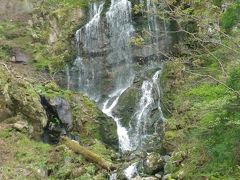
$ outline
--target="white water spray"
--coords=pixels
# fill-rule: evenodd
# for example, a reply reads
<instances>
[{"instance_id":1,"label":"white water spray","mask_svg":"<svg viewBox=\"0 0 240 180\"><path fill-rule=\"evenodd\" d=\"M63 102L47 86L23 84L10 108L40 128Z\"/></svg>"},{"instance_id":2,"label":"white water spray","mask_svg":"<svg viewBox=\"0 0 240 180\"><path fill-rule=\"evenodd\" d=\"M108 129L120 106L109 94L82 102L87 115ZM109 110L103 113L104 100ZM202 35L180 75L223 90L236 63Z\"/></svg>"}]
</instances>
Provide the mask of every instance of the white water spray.
<instances>
[{"instance_id":1,"label":"white water spray","mask_svg":"<svg viewBox=\"0 0 240 180\"><path fill-rule=\"evenodd\" d=\"M116 123L117 127L117 132L119 140L119 146L122 152L129 151L132 149L130 140L129 138L127 129L122 126L120 122L120 119L112 114L112 111L117 104L119 99L119 98L126 89L126 88L122 90L119 90L110 95L108 99L104 102L102 110L105 114L112 118L113 118ZM112 102L109 101L113 100L112 101Z\"/></svg>"}]
</instances>

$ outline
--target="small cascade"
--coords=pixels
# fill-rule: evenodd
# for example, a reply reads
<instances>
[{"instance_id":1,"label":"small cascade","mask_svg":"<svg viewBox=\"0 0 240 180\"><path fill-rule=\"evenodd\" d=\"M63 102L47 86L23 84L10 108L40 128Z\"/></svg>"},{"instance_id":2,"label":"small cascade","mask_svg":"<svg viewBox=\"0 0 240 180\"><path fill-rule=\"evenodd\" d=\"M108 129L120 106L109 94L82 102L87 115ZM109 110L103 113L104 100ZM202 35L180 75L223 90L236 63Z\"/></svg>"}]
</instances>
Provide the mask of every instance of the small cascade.
<instances>
[{"instance_id":1,"label":"small cascade","mask_svg":"<svg viewBox=\"0 0 240 180\"><path fill-rule=\"evenodd\" d=\"M76 33L76 37L77 45L79 46L82 41L83 43L85 48L90 52L95 49L97 48L101 41L100 21L100 17L102 10L103 12L103 7L104 3L102 2L98 3L94 3L90 5L90 9L89 14L90 20L83 28L79 29ZM80 48L78 47L77 49L79 50ZM94 42L93 40L94 38Z\"/></svg>"},{"instance_id":2,"label":"small cascade","mask_svg":"<svg viewBox=\"0 0 240 180\"><path fill-rule=\"evenodd\" d=\"M132 144L132 149L137 149L142 148L143 144L148 137L149 139L150 134L148 134L149 128L149 123L151 124L150 118L149 114L153 107L156 102L154 99L154 91L157 91L158 98L160 98L160 91L159 86L157 82L158 81L161 70L158 70L153 76L150 80L145 80L142 85L141 90L142 90L142 94L141 98L139 102L138 108L136 112L133 120L135 121L135 126L130 128L131 136L130 136ZM132 177L138 173L136 166L137 164L135 163L131 165L124 171L127 178L127 179L131 179ZM158 100L158 109L160 113L159 120L163 121L164 119L159 99ZM155 130L156 132L156 127Z\"/></svg>"},{"instance_id":3,"label":"small cascade","mask_svg":"<svg viewBox=\"0 0 240 180\"><path fill-rule=\"evenodd\" d=\"M158 50L159 46L159 38L160 32L159 23L157 19L157 11L156 4L152 1L154 0L147 0L147 10L148 26L149 33L150 31L151 33L153 46L156 48L154 48L156 52L157 55L159 50L159 48Z\"/></svg>"},{"instance_id":4,"label":"small cascade","mask_svg":"<svg viewBox=\"0 0 240 180\"><path fill-rule=\"evenodd\" d=\"M158 81L159 79L160 73L161 75L161 70L160 70L156 72L152 78L153 84L157 91L158 97L159 97L159 101L157 102L158 104L158 109L160 112L161 118L160 116L161 120L164 120L164 118L162 110L160 101L161 95L161 94Z\"/></svg>"},{"instance_id":5,"label":"small cascade","mask_svg":"<svg viewBox=\"0 0 240 180\"><path fill-rule=\"evenodd\" d=\"M161 19L161 21L158 17L158 8L156 4L156 1L152 0L146 0L146 6L147 18L148 30L150 34L151 38L151 47L158 58L159 59L161 59L161 57L166 57L166 55L164 52L166 51L169 41L169 37L167 33L167 26L168 26L166 21L165 18ZM143 0L140 0L140 2L144 4Z\"/></svg>"},{"instance_id":6,"label":"small cascade","mask_svg":"<svg viewBox=\"0 0 240 180\"><path fill-rule=\"evenodd\" d=\"M134 176L138 174L137 165L137 163L134 163L131 165L126 169L124 171L126 178L129 180Z\"/></svg>"},{"instance_id":7,"label":"small cascade","mask_svg":"<svg viewBox=\"0 0 240 180\"><path fill-rule=\"evenodd\" d=\"M130 131L132 135L132 141L134 144L135 149L137 148L141 148L142 144L147 137L149 136L148 132L150 127L148 126L151 126L150 115L151 110L155 107L156 100L154 98L154 94L157 90L157 100L158 98L157 105L158 109L160 113L159 112L160 115L159 120L163 120L163 116L161 108L159 99L160 97L160 91L159 86L157 82L160 74L162 72L159 70L153 75L152 79L143 81L142 87L141 88L142 94L140 99L139 104L134 116L133 121L135 121L134 126L133 124L130 130Z\"/></svg>"},{"instance_id":8,"label":"small cascade","mask_svg":"<svg viewBox=\"0 0 240 180\"><path fill-rule=\"evenodd\" d=\"M78 83L73 87L71 85L71 80L68 80L68 86L79 90L83 92L93 100L97 102L100 98L101 94L98 89L95 89L96 85L99 80L98 78L99 74L102 70L102 67L98 63L93 60L91 53L94 53L101 45L101 41L102 41L101 37L100 18L101 12L103 11L103 7L104 3L102 2L96 2L90 5L89 16L90 19L88 23L77 31L75 35L76 37L76 41L78 53L78 56L73 63L71 71L75 73L69 75L73 77L73 81ZM88 53L86 56L82 50L82 49L86 49Z\"/></svg>"},{"instance_id":9,"label":"small cascade","mask_svg":"<svg viewBox=\"0 0 240 180\"><path fill-rule=\"evenodd\" d=\"M122 126L119 118L113 115L112 112L112 111L117 104L119 99L119 98L126 89L126 88L122 90L119 90L110 95L108 99L104 102L102 110L104 113L110 117L112 117L116 123L117 127L117 131L119 140L119 146L122 152L129 151L132 149L130 140L129 138L127 129Z\"/></svg>"}]
</instances>

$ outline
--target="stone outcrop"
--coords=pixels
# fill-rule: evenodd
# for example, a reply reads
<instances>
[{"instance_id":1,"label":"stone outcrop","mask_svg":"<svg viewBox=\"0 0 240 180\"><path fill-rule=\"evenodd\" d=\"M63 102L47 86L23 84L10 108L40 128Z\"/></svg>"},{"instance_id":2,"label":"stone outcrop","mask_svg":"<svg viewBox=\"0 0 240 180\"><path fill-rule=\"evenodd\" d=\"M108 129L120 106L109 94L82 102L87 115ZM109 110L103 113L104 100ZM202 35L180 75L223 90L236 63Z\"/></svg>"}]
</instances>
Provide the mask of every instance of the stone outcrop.
<instances>
[{"instance_id":1,"label":"stone outcrop","mask_svg":"<svg viewBox=\"0 0 240 180\"><path fill-rule=\"evenodd\" d=\"M61 123L63 123L67 128L69 130L71 129L73 125L72 124L72 115L70 111L70 106L68 102L64 99L60 97L56 97L54 98L53 98L49 100L49 104L54 108L56 112L58 117L61 121Z\"/></svg>"},{"instance_id":2,"label":"stone outcrop","mask_svg":"<svg viewBox=\"0 0 240 180\"><path fill-rule=\"evenodd\" d=\"M153 175L161 170L163 170L164 164L164 160L161 156L160 154L156 153L150 153L146 158L146 160L144 162L144 169L145 173L150 174L148 175Z\"/></svg>"},{"instance_id":3,"label":"stone outcrop","mask_svg":"<svg viewBox=\"0 0 240 180\"><path fill-rule=\"evenodd\" d=\"M17 115L21 115L22 118L30 123L33 127L33 136L37 138L39 138L42 133L43 128L47 125L47 121L48 121L45 110L43 108L40 102L40 98L38 94L34 91L33 87L26 81L22 79L18 79L12 76L12 74L6 70L6 69L1 66L0 67L0 96L2 97L1 106L4 106L2 107L0 112L5 116L1 116L1 120L7 119L11 117L13 117Z\"/></svg>"}]
</instances>

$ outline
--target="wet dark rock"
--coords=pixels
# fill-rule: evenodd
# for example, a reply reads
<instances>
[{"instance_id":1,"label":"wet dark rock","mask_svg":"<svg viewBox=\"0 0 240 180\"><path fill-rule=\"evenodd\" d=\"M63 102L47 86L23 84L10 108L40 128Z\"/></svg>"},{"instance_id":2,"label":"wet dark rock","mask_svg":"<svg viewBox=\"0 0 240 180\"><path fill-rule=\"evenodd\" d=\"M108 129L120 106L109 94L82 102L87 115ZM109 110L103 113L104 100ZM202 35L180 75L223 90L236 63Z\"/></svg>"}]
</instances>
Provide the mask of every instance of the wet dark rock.
<instances>
[{"instance_id":1,"label":"wet dark rock","mask_svg":"<svg viewBox=\"0 0 240 180\"><path fill-rule=\"evenodd\" d=\"M52 107L56 110L57 114L58 117L65 126L66 128L67 126L67 130L70 130L72 128L72 124L73 120L72 119L72 115L70 111L70 106L68 102L62 98L58 97L56 97L52 99L51 98L49 102Z\"/></svg>"},{"instance_id":2,"label":"wet dark rock","mask_svg":"<svg viewBox=\"0 0 240 180\"><path fill-rule=\"evenodd\" d=\"M69 131L72 127L72 116L70 112L70 107L68 103L63 99L58 97L52 98L47 98L43 96L41 96L41 102L43 106L47 113L48 118L48 122L47 125L44 130L43 137L44 142L46 142L52 144L56 144L60 141L60 136L65 135L67 135Z\"/></svg>"},{"instance_id":3,"label":"wet dark rock","mask_svg":"<svg viewBox=\"0 0 240 180\"><path fill-rule=\"evenodd\" d=\"M141 46L141 48L137 47L133 48L133 53L135 57L142 57L144 59L151 56L155 55L155 52L153 48L151 48L151 45L143 45L145 46Z\"/></svg>"},{"instance_id":4,"label":"wet dark rock","mask_svg":"<svg viewBox=\"0 0 240 180\"><path fill-rule=\"evenodd\" d=\"M99 128L100 134L103 142L109 145L115 149L118 150L118 145L119 147L118 141L118 137L116 128L116 124L113 119L110 118L106 116L106 115L99 111L97 119L98 119L100 127Z\"/></svg>"},{"instance_id":5,"label":"wet dark rock","mask_svg":"<svg viewBox=\"0 0 240 180\"><path fill-rule=\"evenodd\" d=\"M114 113L119 117L121 117L121 123L123 126L128 128L133 115L136 109L135 108L135 107L138 102L140 98L139 90L137 88L133 87L132 87L128 89L127 89L122 95L119 99L118 103L114 110Z\"/></svg>"}]
</instances>

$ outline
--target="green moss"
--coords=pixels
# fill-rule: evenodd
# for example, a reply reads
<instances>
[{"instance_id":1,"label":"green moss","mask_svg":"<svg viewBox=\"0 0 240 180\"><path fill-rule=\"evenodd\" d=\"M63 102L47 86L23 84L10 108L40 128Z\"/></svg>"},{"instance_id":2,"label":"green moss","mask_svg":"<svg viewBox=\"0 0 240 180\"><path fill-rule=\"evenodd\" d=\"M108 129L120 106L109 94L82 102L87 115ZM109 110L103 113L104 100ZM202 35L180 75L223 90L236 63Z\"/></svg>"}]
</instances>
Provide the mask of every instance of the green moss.
<instances>
[{"instance_id":1,"label":"green moss","mask_svg":"<svg viewBox=\"0 0 240 180\"><path fill-rule=\"evenodd\" d=\"M111 162L111 153L112 153L109 148L108 150L105 145L99 141L97 139L94 144L91 146L91 150L99 155L104 159L110 162Z\"/></svg>"},{"instance_id":2,"label":"green moss","mask_svg":"<svg viewBox=\"0 0 240 180\"><path fill-rule=\"evenodd\" d=\"M89 3L89 2L93 2L95 0L77 0L79 1L73 0L48 0L45 2L52 6L57 5L55 4L59 4L63 6L70 7L77 7L75 6L80 7L87 8Z\"/></svg>"},{"instance_id":3,"label":"green moss","mask_svg":"<svg viewBox=\"0 0 240 180\"><path fill-rule=\"evenodd\" d=\"M1 130L0 133L0 139L5 139L10 137L11 135L11 130L9 129L3 129L5 130Z\"/></svg>"},{"instance_id":4,"label":"green moss","mask_svg":"<svg viewBox=\"0 0 240 180\"><path fill-rule=\"evenodd\" d=\"M177 131L167 131L166 130L165 135L164 137L166 141L168 141L173 139L177 137L178 135L177 136Z\"/></svg>"},{"instance_id":5,"label":"green moss","mask_svg":"<svg viewBox=\"0 0 240 180\"><path fill-rule=\"evenodd\" d=\"M0 59L5 60L10 60L12 53L12 47L8 45L0 45Z\"/></svg>"},{"instance_id":6,"label":"green moss","mask_svg":"<svg viewBox=\"0 0 240 180\"><path fill-rule=\"evenodd\" d=\"M224 0L213 0L214 5L218 6L222 6L221 5L223 1Z\"/></svg>"},{"instance_id":7,"label":"green moss","mask_svg":"<svg viewBox=\"0 0 240 180\"><path fill-rule=\"evenodd\" d=\"M199 97L201 101L202 100L209 102L216 99L220 98L228 94L227 89L222 85L218 85L218 86L214 84L203 84L199 86L191 89L186 95L188 95L194 97L196 101Z\"/></svg>"},{"instance_id":8,"label":"green moss","mask_svg":"<svg viewBox=\"0 0 240 180\"><path fill-rule=\"evenodd\" d=\"M134 108L139 98L139 93L137 88L130 88L126 90L120 98L118 104L117 110L116 111L120 114L118 115L122 118L121 121L122 125L125 127L129 127L130 120L132 119L132 114L133 114L135 110Z\"/></svg>"},{"instance_id":9,"label":"green moss","mask_svg":"<svg viewBox=\"0 0 240 180\"><path fill-rule=\"evenodd\" d=\"M62 89L56 84L57 83L53 81L51 82L50 82L44 85L40 84L36 84L34 87L34 91L38 92L37 93L46 97L51 97L49 98L56 97L62 97L68 99L71 94L71 92L67 90Z\"/></svg>"}]
</instances>

